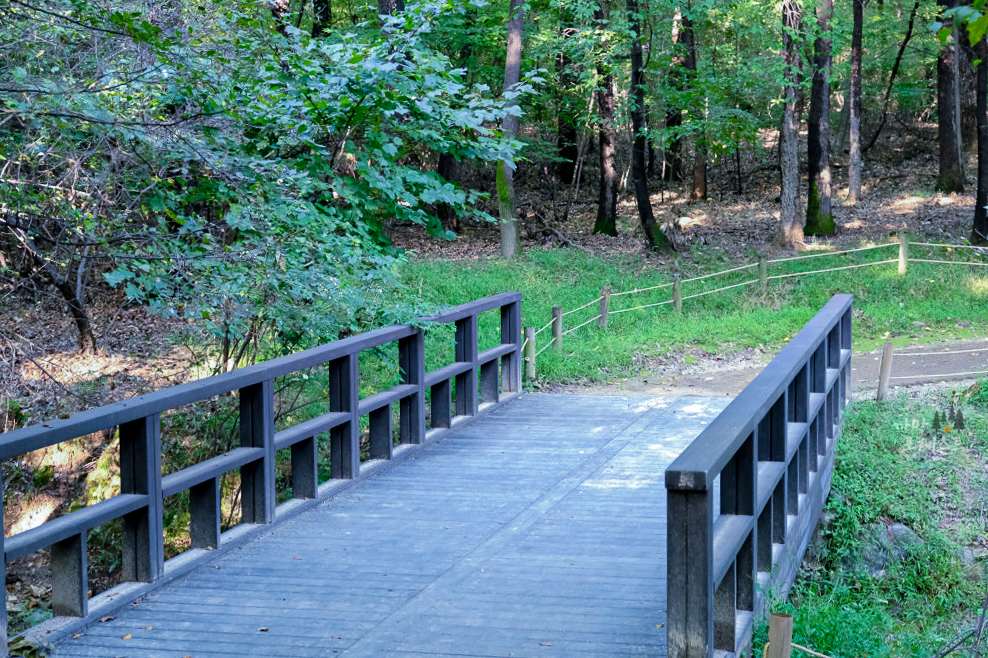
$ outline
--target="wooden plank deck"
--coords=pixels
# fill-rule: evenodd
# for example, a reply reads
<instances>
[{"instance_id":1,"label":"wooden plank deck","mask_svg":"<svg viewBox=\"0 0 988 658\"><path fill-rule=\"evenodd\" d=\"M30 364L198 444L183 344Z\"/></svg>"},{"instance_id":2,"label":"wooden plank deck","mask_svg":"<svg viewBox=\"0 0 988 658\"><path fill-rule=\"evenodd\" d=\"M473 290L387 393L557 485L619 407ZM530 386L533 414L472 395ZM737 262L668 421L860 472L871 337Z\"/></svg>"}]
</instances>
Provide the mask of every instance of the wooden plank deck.
<instances>
[{"instance_id":1,"label":"wooden plank deck","mask_svg":"<svg viewBox=\"0 0 988 658\"><path fill-rule=\"evenodd\" d=\"M726 398L658 398L529 394L509 403L402 462L158 590L109 620L57 643L57 656L155 658L370 656L665 656L665 467L730 399Z\"/></svg>"}]
</instances>

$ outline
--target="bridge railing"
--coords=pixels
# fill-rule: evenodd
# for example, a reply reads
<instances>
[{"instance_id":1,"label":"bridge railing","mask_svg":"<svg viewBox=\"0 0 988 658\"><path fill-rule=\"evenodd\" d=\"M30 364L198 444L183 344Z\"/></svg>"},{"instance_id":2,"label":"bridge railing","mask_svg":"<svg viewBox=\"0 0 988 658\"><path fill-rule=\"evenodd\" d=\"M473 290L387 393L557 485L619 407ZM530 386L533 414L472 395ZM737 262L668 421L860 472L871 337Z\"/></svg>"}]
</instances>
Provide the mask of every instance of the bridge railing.
<instances>
[{"instance_id":1,"label":"bridge railing","mask_svg":"<svg viewBox=\"0 0 988 658\"><path fill-rule=\"evenodd\" d=\"M342 485L383 465L388 460L446 431L461 417L476 416L482 404L497 403L503 395L521 392L521 293L504 293L466 304L422 320L422 325L455 324L455 355L453 363L426 373L424 333L422 327L397 324L209 378L184 384L0 435L0 459L9 459L93 433L119 428L120 460L120 494L1 540L5 564L50 546L53 615L85 618L90 613L86 544L87 532L114 519L123 519L122 575L125 582L153 583L176 573L171 564L180 562L184 571L209 554L193 549L214 549L246 538L245 525L271 523L300 501L289 501L276 507L275 452L289 447L293 499L320 499L339 491ZM161 413L230 392L239 393L239 448L162 477L160 420ZM329 412L276 433L274 379L318 366L329 368ZM362 351L397 342L401 384L360 400L358 358ZM165 562L163 543L163 498L189 490L191 550ZM220 534L220 477L237 469L241 475L241 525ZM500 309L500 343L482 352L478 344L478 315ZM318 484L319 457L316 436L330 432L330 482ZM371 461L360 463L360 421L367 416ZM399 446L394 448L392 404L399 406ZM426 429L426 389L430 389L431 429ZM6 648L6 613L2 613L2 642Z\"/></svg>"},{"instance_id":2,"label":"bridge railing","mask_svg":"<svg viewBox=\"0 0 988 658\"><path fill-rule=\"evenodd\" d=\"M791 586L830 489L835 447L848 395L851 347L852 295L836 295L668 468L665 475L668 498L668 657L691 658L738 654L751 643L754 615L764 612L772 596L784 595Z\"/></svg>"}]
</instances>

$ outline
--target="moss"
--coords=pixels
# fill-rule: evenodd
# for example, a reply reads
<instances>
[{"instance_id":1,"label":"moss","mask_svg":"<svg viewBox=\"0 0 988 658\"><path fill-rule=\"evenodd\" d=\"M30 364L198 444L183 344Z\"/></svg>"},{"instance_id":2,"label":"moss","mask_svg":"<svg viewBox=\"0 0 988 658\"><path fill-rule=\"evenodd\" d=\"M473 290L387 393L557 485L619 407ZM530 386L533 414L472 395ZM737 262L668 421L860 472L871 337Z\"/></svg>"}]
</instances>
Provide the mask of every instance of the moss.
<instances>
[{"instance_id":1,"label":"moss","mask_svg":"<svg viewBox=\"0 0 988 658\"><path fill-rule=\"evenodd\" d=\"M833 235L836 230L836 225L832 213L825 213L821 211L820 195L815 183L811 182L808 191L808 200L806 220L804 231L804 235Z\"/></svg>"}]
</instances>

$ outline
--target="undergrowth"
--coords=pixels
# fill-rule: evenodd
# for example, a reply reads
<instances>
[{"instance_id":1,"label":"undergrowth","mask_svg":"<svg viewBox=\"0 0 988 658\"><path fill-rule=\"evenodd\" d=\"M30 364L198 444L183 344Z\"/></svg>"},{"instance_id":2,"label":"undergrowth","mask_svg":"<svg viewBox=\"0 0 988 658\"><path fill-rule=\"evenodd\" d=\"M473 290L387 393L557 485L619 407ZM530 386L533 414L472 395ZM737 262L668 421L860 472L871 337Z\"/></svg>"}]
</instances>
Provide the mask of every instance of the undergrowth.
<instances>
[{"instance_id":1,"label":"undergrowth","mask_svg":"<svg viewBox=\"0 0 988 658\"><path fill-rule=\"evenodd\" d=\"M825 513L821 540L809 553L787 600L774 609L794 615L794 642L834 658L934 655L960 633L975 624L985 595L984 559L984 508L988 441L988 380L968 391L950 391L920 400L901 397L887 402L859 401L849 408L838 447L832 489ZM868 528L887 527L896 522L908 526L921 538L877 574L864 557L868 550ZM754 654L760 656L768 635L764 626L755 633ZM964 420L956 421L956 411L960 411Z\"/></svg>"}]
</instances>

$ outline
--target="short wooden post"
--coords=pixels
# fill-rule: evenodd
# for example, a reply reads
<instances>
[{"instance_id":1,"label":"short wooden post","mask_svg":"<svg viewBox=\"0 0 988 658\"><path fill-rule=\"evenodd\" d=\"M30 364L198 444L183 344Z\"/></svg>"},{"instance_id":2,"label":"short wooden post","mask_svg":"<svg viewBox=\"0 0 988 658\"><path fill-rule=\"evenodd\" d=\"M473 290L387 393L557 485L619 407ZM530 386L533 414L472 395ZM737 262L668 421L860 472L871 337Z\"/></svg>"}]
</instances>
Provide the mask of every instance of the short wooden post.
<instances>
[{"instance_id":1,"label":"short wooden post","mask_svg":"<svg viewBox=\"0 0 988 658\"><path fill-rule=\"evenodd\" d=\"M600 304L599 308L598 327L602 329L607 328L608 324L609 305L611 293L611 286L604 286L602 289Z\"/></svg>"},{"instance_id":2,"label":"short wooden post","mask_svg":"<svg viewBox=\"0 0 988 658\"><path fill-rule=\"evenodd\" d=\"M220 543L221 528L220 483L219 478L213 478L190 488L190 539L192 548L207 549L216 549ZM298 498L298 492L294 488L293 478L293 491ZM293 472L296 463L293 458Z\"/></svg>"},{"instance_id":3,"label":"short wooden post","mask_svg":"<svg viewBox=\"0 0 988 658\"><path fill-rule=\"evenodd\" d=\"M767 294L768 290L767 261L764 254L758 254L758 270L759 292L763 296Z\"/></svg>"},{"instance_id":4,"label":"short wooden post","mask_svg":"<svg viewBox=\"0 0 988 658\"><path fill-rule=\"evenodd\" d=\"M899 251L898 274L903 275L907 273L908 251L909 239L907 234L901 234L899 237Z\"/></svg>"},{"instance_id":5,"label":"short wooden post","mask_svg":"<svg viewBox=\"0 0 988 658\"><path fill-rule=\"evenodd\" d=\"M455 380L455 414L462 416L473 416L477 415L479 408L477 364L479 351L478 344L478 319L476 314L455 322L455 355L457 363L469 363L473 366L466 372L456 375Z\"/></svg>"},{"instance_id":6,"label":"short wooden post","mask_svg":"<svg viewBox=\"0 0 988 658\"><path fill-rule=\"evenodd\" d=\"M880 369L877 396L876 394L876 400L880 401L884 400L887 394L890 376L890 372L894 348L891 342L884 343L884 349L880 364Z\"/></svg>"},{"instance_id":7,"label":"short wooden post","mask_svg":"<svg viewBox=\"0 0 988 658\"><path fill-rule=\"evenodd\" d=\"M767 652L764 658L790 658L792 654L792 644L793 618L791 615L779 613L772 613L769 622L769 643Z\"/></svg>"},{"instance_id":8,"label":"short wooden post","mask_svg":"<svg viewBox=\"0 0 988 658\"><path fill-rule=\"evenodd\" d=\"M262 448L264 456L259 460L241 467L242 492L241 503L243 523L273 523L275 516L275 466L273 380L267 380L240 389L240 429L241 447Z\"/></svg>"},{"instance_id":9,"label":"short wooden post","mask_svg":"<svg viewBox=\"0 0 988 658\"><path fill-rule=\"evenodd\" d=\"M673 283L673 306L676 312L682 312L682 301L681 278L677 273Z\"/></svg>"},{"instance_id":10,"label":"short wooden post","mask_svg":"<svg viewBox=\"0 0 988 658\"><path fill-rule=\"evenodd\" d=\"M153 415L123 424L119 427L121 493L147 495L148 506L124 516L124 527L122 567L123 578L128 581L151 582L163 576L164 560L162 536L163 531L161 473L160 428L159 414Z\"/></svg>"},{"instance_id":11,"label":"short wooden post","mask_svg":"<svg viewBox=\"0 0 988 658\"><path fill-rule=\"evenodd\" d=\"M522 337L521 314L521 305L518 301L506 305L501 308L501 344L513 344L518 346L518 350L502 358L501 383L503 392L520 392L523 372L521 346Z\"/></svg>"},{"instance_id":12,"label":"short wooden post","mask_svg":"<svg viewBox=\"0 0 988 658\"><path fill-rule=\"evenodd\" d=\"M88 612L88 593L86 537L84 532L52 544L50 551L52 586L52 611L55 616L85 617Z\"/></svg>"},{"instance_id":13,"label":"short wooden post","mask_svg":"<svg viewBox=\"0 0 988 658\"><path fill-rule=\"evenodd\" d=\"M359 476L360 460L360 451L359 440L360 434L358 410L359 400L358 358L356 354L350 354L331 360L328 364L330 403L330 411L350 414L350 420L343 424L333 428L330 432L330 465L331 477L335 479L350 479Z\"/></svg>"},{"instance_id":14,"label":"short wooden post","mask_svg":"<svg viewBox=\"0 0 988 658\"><path fill-rule=\"evenodd\" d=\"M411 396L402 399L399 403L399 435L402 443L411 444L419 444L424 440L426 432L425 406L424 334L420 328L412 336L398 340L399 362L403 383L418 386L418 391Z\"/></svg>"},{"instance_id":15,"label":"short wooden post","mask_svg":"<svg viewBox=\"0 0 988 658\"><path fill-rule=\"evenodd\" d=\"M535 327L525 327L524 330L524 371L525 379L529 381L534 380L536 376L536 350Z\"/></svg>"},{"instance_id":16,"label":"short wooden post","mask_svg":"<svg viewBox=\"0 0 988 658\"><path fill-rule=\"evenodd\" d=\"M552 333L552 344L556 350L562 350L562 307L558 306L552 306L552 325L551 329Z\"/></svg>"}]
</instances>

